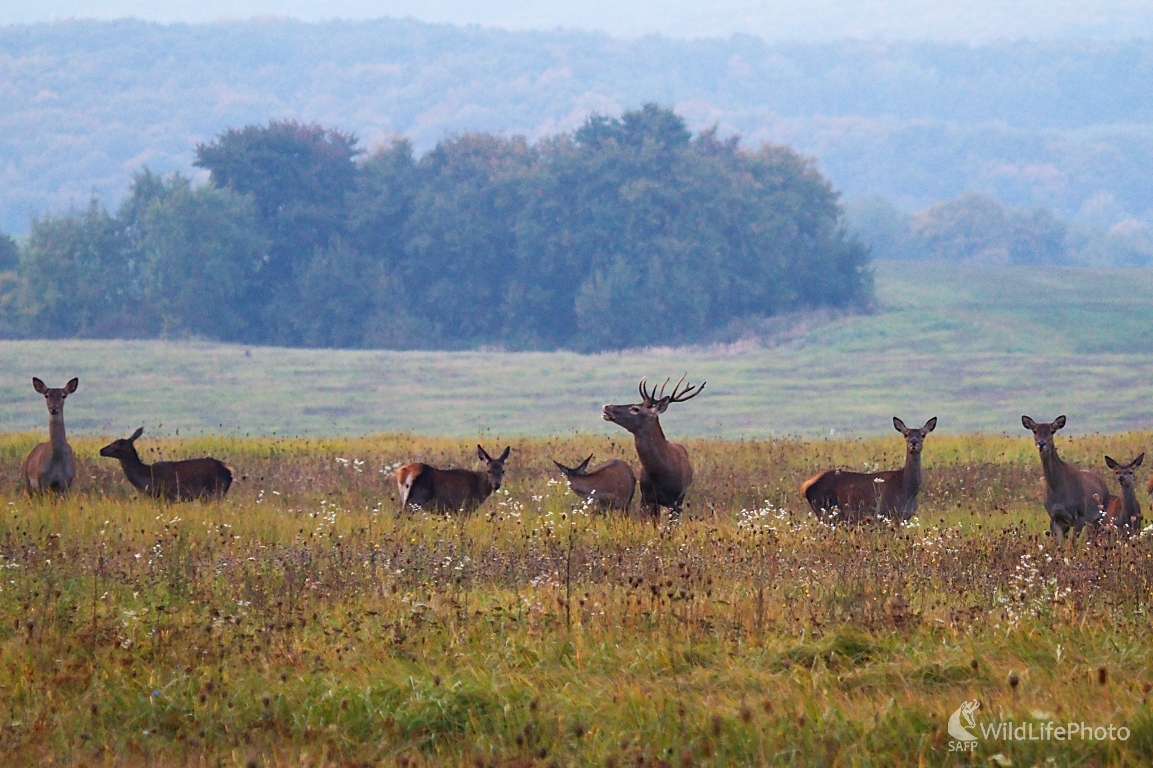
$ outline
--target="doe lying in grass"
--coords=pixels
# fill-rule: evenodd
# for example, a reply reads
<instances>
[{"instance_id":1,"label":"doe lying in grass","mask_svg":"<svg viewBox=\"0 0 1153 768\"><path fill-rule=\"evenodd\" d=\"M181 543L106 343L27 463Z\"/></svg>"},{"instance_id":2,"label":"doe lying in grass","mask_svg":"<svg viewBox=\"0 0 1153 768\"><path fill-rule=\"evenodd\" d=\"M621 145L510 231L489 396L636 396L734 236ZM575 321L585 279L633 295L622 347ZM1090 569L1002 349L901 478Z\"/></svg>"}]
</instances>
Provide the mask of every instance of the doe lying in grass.
<instances>
[{"instance_id":1,"label":"doe lying in grass","mask_svg":"<svg viewBox=\"0 0 1153 768\"><path fill-rule=\"evenodd\" d=\"M553 462L567 479L573 492L586 499L592 499L601 509L616 509L627 510L635 492L636 478L628 464L623 461L615 459L608 461L591 471L586 470L588 465L594 456L590 455L577 466L571 468L554 461Z\"/></svg>"},{"instance_id":2,"label":"doe lying in grass","mask_svg":"<svg viewBox=\"0 0 1153 768\"><path fill-rule=\"evenodd\" d=\"M118 459L129 482L143 494L169 501L185 501L212 497L223 498L231 484L233 475L229 467L216 459L207 457L187 460L158 462L150 465L145 464L140 460L134 444L144 431L141 426L129 438L116 440L100 450L100 456Z\"/></svg>"},{"instance_id":3,"label":"doe lying in grass","mask_svg":"<svg viewBox=\"0 0 1153 768\"><path fill-rule=\"evenodd\" d=\"M78 378L73 378L62 388L48 388L40 378L33 377L34 390L44 396L50 416L49 425L49 441L35 446L24 462L22 472L28 494L33 495L50 491L60 494L67 493L75 474L75 463L73 453L66 439L63 415L64 400L78 388Z\"/></svg>"},{"instance_id":4,"label":"doe lying in grass","mask_svg":"<svg viewBox=\"0 0 1153 768\"><path fill-rule=\"evenodd\" d=\"M918 505L917 496L922 482L921 455L924 439L936 427L937 417L930 418L921 429L908 429L900 418L893 417L894 428L904 435L906 442L906 463L901 469L872 473L862 473L839 470L827 470L807 480L800 490L817 515L822 518L836 510L849 522L857 522L872 514L904 522L911 518L916 512Z\"/></svg>"}]
</instances>

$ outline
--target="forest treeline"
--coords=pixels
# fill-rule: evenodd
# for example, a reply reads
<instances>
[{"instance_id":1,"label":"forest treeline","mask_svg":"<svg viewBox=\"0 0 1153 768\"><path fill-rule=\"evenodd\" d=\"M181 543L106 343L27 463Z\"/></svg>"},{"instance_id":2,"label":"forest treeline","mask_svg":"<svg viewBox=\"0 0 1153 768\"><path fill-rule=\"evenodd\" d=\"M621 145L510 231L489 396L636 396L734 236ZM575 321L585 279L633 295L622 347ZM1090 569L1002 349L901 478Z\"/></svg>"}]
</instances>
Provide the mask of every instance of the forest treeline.
<instances>
[{"instance_id":1,"label":"forest treeline","mask_svg":"<svg viewBox=\"0 0 1153 768\"><path fill-rule=\"evenodd\" d=\"M1153 231L1143 223L1134 220L1124 221L1108 229L1091 224L1063 221L1045 207L1021 208L1008 207L988 196L971 191L914 212L901 211L880 195L867 195L846 205L846 218L852 233L869 246L874 258L901 261L911 260L1026 265L1053 265L1099 267L1146 267L1153 263Z\"/></svg>"},{"instance_id":2,"label":"forest treeline","mask_svg":"<svg viewBox=\"0 0 1153 768\"><path fill-rule=\"evenodd\" d=\"M617 118L592 116L577 130L529 141L481 132L448 137L418 159L408 141L398 140L368 155L351 134L288 120L228 130L196 148L195 165L209 172L209 182L198 185L182 174L134 173L129 193L113 213L94 198L86 209L35 218L21 253L3 255L0 307L9 336L133 338L184 336L284 346L454 349L496 344L507 348L595 350L704 341L723 329L787 311L865 305L873 295L867 248L847 235L837 194L808 159L783 146L765 145L754 151L708 130L694 136L674 111L650 104Z\"/></svg>"}]
</instances>

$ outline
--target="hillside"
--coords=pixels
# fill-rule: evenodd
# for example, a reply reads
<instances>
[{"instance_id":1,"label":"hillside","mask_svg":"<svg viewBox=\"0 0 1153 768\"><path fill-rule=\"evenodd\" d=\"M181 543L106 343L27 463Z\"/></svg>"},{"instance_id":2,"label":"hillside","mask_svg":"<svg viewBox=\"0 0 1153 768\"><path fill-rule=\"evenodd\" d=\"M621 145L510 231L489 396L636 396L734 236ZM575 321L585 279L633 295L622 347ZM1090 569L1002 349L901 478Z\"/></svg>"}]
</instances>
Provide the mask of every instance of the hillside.
<instances>
[{"instance_id":1,"label":"hillside","mask_svg":"<svg viewBox=\"0 0 1153 768\"><path fill-rule=\"evenodd\" d=\"M152 432L328 435L402 431L434 435L512 436L576 431L628 437L598 417L601 403L634 401L638 378L689 374L691 381L709 381L704 395L669 412L664 421L670 435L727 436L886 434L893 414L914 421L940 416L942 432L1019 433L1021 413L1047 419L1066 412L1071 432L1116 431L1153 427L1153 305L1153 272L1105 271L878 263L877 272L878 312L838 319L811 315L777 331L771 343L682 350L654 349L595 355L485 352L450 353L292 350L181 342L0 341L0 416L8 431L44 430L44 407L28 381L36 374L52 385L78 374L82 385L66 406L67 425L76 433L126 434L141 423Z\"/></svg>"},{"instance_id":2,"label":"hillside","mask_svg":"<svg viewBox=\"0 0 1153 768\"><path fill-rule=\"evenodd\" d=\"M130 173L145 164L160 172L189 169L195 147L229 127L291 117L355 132L369 149L396 133L410 137L421 152L455 131L497 131L536 137L574 128L594 112L616 115L650 100L674 106L695 131L716 124L723 136L739 132L748 142L783 142L819 159L820 168L849 199L877 191L907 210L956 196L968 188L985 192L1010 205L1040 205L1108 228L1127 219L1153 219L1153 195L1145 182L1153 166L1153 102L1148 83L1153 47L1148 41L1069 41L962 44L861 42L771 43L749 36L716 39L620 38L580 31L517 32L386 19L368 22L257 21L165 26L135 21L79 21L0 27L0 157L0 232L23 233L31 215L84 205L93 190L112 205L124 194Z\"/></svg>"}]
</instances>

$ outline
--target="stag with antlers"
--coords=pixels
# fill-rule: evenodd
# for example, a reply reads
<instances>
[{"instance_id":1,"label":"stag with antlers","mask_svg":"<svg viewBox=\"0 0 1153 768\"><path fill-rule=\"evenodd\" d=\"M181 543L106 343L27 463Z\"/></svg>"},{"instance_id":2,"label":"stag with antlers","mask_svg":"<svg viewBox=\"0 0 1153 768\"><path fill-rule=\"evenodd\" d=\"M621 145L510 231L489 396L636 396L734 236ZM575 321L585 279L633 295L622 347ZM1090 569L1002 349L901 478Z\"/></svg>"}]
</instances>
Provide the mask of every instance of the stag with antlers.
<instances>
[{"instance_id":1,"label":"stag with antlers","mask_svg":"<svg viewBox=\"0 0 1153 768\"><path fill-rule=\"evenodd\" d=\"M638 389L642 399L641 403L624 405L605 405L602 410L603 418L621 426L633 434L638 456L642 465L640 479L642 516L659 523L660 507L670 509L670 522L679 520L686 493L692 481L693 469L686 449L682 445L666 440L658 418L673 403L685 402L702 392L705 385L680 387L686 378L683 374L670 395L664 395L669 378L661 385L659 394L655 385L651 391L647 388L647 378L641 379Z\"/></svg>"}]
</instances>

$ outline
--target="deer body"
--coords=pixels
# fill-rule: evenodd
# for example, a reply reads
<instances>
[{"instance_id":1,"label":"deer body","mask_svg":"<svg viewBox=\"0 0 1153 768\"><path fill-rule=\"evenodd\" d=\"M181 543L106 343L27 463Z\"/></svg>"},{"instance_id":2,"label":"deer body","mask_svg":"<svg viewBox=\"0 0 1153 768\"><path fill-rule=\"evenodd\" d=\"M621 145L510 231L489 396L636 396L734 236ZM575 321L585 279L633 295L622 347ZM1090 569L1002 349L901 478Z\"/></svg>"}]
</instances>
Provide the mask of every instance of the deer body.
<instances>
[{"instance_id":1,"label":"deer body","mask_svg":"<svg viewBox=\"0 0 1153 768\"><path fill-rule=\"evenodd\" d=\"M921 429L908 429L899 418L893 417L894 427L903 434L906 440L905 465L901 469L872 473L864 473L841 470L828 470L818 474L806 481L801 488L802 493L814 511L822 519L835 509L849 522L857 522L872 514L904 522L915 516L918 506L918 493L922 483L921 455L925 436L935 428L937 419L932 417Z\"/></svg>"},{"instance_id":2,"label":"deer body","mask_svg":"<svg viewBox=\"0 0 1153 768\"><path fill-rule=\"evenodd\" d=\"M22 467L22 473L29 496L50 491L59 494L67 493L75 474L75 462L73 452L66 439L63 415L64 399L78 388L78 378L73 378L62 388L47 388L39 378L32 378L34 389L45 397L50 416L49 425L49 441L35 446L26 459Z\"/></svg>"},{"instance_id":3,"label":"deer body","mask_svg":"<svg viewBox=\"0 0 1153 768\"><path fill-rule=\"evenodd\" d=\"M441 469L422 463L409 463L397 469L395 475L403 509L412 506L439 512L451 512L460 511L470 513L480 506L492 492L500 488L504 473L504 464L510 454L510 447L506 447L499 459L493 459L478 445L478 457L486 463L486 470L482 472L460 469Z\"/></svg>"},{"instance_id":4,"label":"deer body","mask_svg":"<svg viewBox=\"0 0 1153 768\"><path fill-rule=\"evenodd\" d=\"M1143 463L1144 453L1140 453L1137 457L1127 464L1120 464L1108 456L1104 456L1106 464L1113 471L1121 489L1121 497L1115 497L1109 502L1106 512L1106 517L1110 525L1119 531L1127 535L1139 532L1143 524L1142 512L1135 493L1135 471Z\"/></svg>"},{"instance_id":5,"label":"deer body","mask_svg":"<svg viewBox=\"0 0 1153 768\"><path fill-rule=\"evenodd\" d=\"M618 509L627 510L635 493L636 477L627 463L616 459L608 461L591 471L587 471L587 466L593 457L591 455L577 466L570 468L553 461L566 478L573 492L586 499L592 499L601 509Z\"/></svg>"},{"instance_id":6,"label":"deer body","mask_svg":"<svg viewBox=\"0 0 1153 768\"><path fill-rule=\"evenodd\" d=\"M1106 483L1098 474L1088 470L1080 470L1062 461L1058 456L1054 441L1055 433L1066 424L1066 418L1063 414L1052 423L1039 423L1027 416L1022 417L1023 426L1033 432L1039 452L1043 470L1045 491L1044 506L1050 518L1050 531L1060 545L1065 534L1072 528L1074 539L1086 524L1096 524L1101 519L1101 510L1108 508L1114 497L1109 493Z\"/></svg>"},{"instance_id":7,"label":"deer body","mask_svg":"<svg viewBox=\"0 0 1153 768\"><path fill-rule=\"evenodd\" d=\"M101 449L100 456L118 459L129 482L143 494L168 501L187 501L213 497L222 499L229 489L232 481L232 471L228 466L216 459L207 457L187 460L157 462L151 465L145 464L140 460L134 444L144 431L141 426L128 439L119 439Z\"/></svg>"},{"instance_id":8,"label":"deer body","mask_svg":"<svg viewBox=\"0 0 1153 768\"><path fill-rule=\"evenodd\" d=\"M683 375L670 396L663 395L667 378L658 395L655 385L650 393L646 388L647 379L642 379L639 386L642 403L626 405L605 405L602 410L603 418L618 424L633 434L635 446L642 466L639 479L641 491L641 513L655 523L659 520L661 506L670 509L670 520L679 520L686 493L693 479L693 468L686 449L681 445L667 440L659 422L659 416L672 402L684 402L703 391L704 383L697 387L689 386L680 391Z\"/></svg>"}]
</instances>

